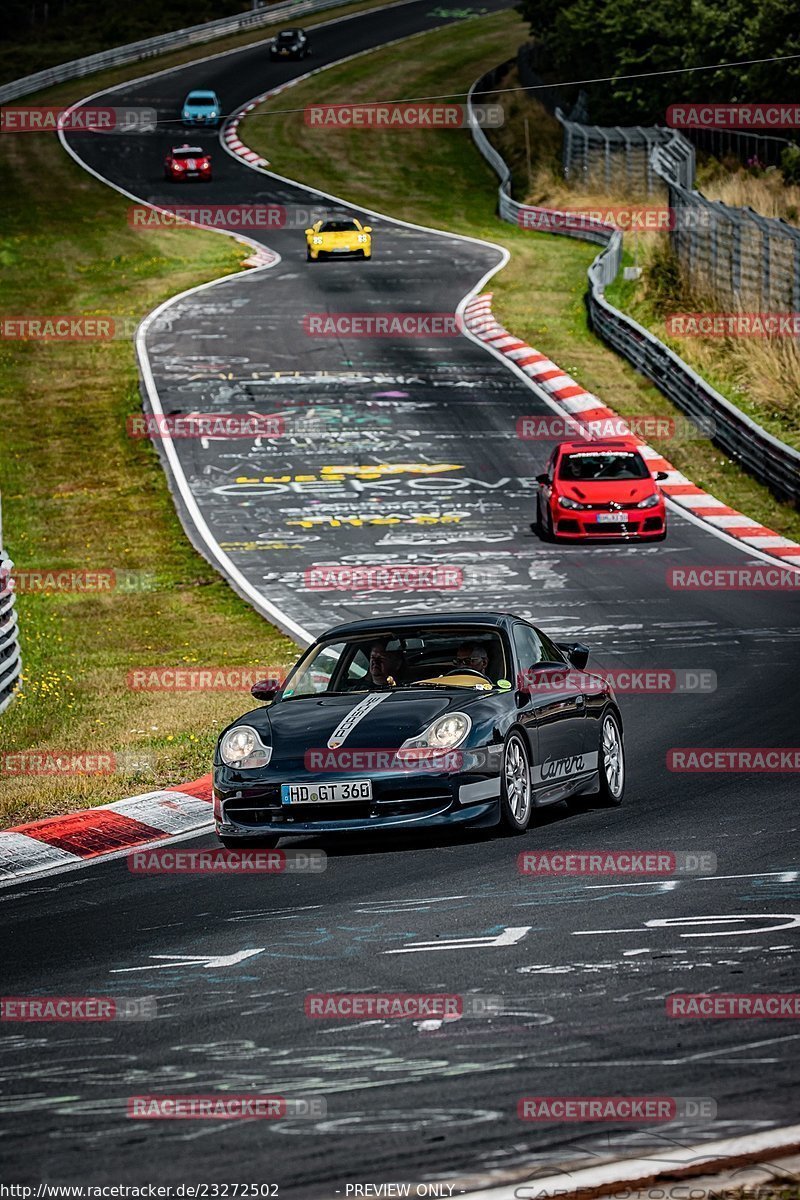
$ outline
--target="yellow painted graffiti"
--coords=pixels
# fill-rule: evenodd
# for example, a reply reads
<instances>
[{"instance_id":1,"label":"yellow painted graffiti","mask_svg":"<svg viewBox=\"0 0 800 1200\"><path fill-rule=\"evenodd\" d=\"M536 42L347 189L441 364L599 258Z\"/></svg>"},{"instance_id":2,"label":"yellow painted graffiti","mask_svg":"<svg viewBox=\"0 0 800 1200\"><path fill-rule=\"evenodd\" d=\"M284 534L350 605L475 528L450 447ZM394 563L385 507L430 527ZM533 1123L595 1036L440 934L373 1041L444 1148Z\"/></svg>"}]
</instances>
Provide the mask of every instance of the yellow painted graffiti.
<instances>
[{"instance_id":1,"label":"yellow painted graffiti","mask_svg":"<svg viewBox=\"0 0 800 1200\"><path fill-rule=\"evenodd\" d=\"M365 480L371 480L404 474L419 475L433 475L463 469L463 464L437 463L402 463L398 464L371 464L360 466L326 466L321 468L319 474L288 474L277 476L266 475L259 477L240 476L234 481L238 484L255 484L266 483L279 484L342 481L349 477Z\"/></svg>"},{"instance_id":2,"label":"yellow painted graffiti","mask_svg":"<svg viewBox=\"0 0 800 1200\"><path fill-rule=\"evenodd\" d=\"M436 515L418 514L409 517L393 516L363 516L358 515L338 516L322 516L288 520L287 525L294 525L304 528L311 528L322 525L335 528L345 525L352 527L359 527L367 525L375 526L395 525L400 523L426 525L456 523L460 522L464 517L459 514L446 514Z\"/></svg>"}]
</instances>

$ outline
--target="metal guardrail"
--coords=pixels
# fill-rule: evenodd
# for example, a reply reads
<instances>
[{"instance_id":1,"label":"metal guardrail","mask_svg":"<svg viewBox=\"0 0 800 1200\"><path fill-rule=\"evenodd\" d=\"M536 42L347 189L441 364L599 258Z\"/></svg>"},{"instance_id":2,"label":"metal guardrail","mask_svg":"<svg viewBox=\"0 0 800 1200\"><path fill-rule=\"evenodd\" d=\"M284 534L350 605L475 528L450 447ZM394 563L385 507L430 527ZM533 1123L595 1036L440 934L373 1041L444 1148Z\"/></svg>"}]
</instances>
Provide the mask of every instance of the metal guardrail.
<instances>
[{"instance_id":1,"label":"metal guardrail","mask_svg":"<svg viewBox=\"0 0 800 1200\"><path fill-rule=\"evenodd\" d=\"M108 68L145 60L172 50L200 44L227 35L258 28L289 17L293 18L342 5L347 0L286 0L284 2L253 11L249 11L130 43L65 63L21 78L0 86L0 104L69 80L80 78Z\"/></svg>"},{"instance_id":2,"label":"metal guardrail","mask_svg":"<svg viewBox=\"0 0 800 1200\"><path fill-rule=\"evenodd\" d=\"M483 75L471 88L468 97L468 116L473 139L483 157L499 176L498 211L501 218L514 225L553 232L601 244L603 248L589 267L586 300L592 329L656 385L676 406L702 426L715 429L712 441L780 498L800 504L800 452L775 438L714 389L684 361L643 326L607 302L603 290L617 277L622 261L623 233L599 222L582 222L571 227L553 222L545 226L541 218L545 214L556 215L554 211L522 204L511 197L512 175L509 167L485 134L473 112L473 98L483 93L491 93L510 64L506 62ZM672 179L687 179L687 172L694 169L694 149L680 135L671 135L661 148L664 157L653 168L672 172ZM710 204L696 193L686 193L705 204Z\"/></svg>"}]
</instances>

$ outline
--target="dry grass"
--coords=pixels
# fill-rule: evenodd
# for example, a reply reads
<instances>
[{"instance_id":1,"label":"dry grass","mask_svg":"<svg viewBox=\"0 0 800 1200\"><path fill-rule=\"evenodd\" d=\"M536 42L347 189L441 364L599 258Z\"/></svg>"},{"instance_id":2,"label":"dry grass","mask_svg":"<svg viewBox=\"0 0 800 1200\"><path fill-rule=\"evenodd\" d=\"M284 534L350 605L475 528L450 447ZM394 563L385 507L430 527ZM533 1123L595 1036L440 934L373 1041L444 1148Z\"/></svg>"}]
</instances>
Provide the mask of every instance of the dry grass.
<instances>
[{"instance_id":1,"label":"dry grass","mask_svg":"<svg viewBox=\"0 0 800 1200\"><path fill-rule=\"evenodd\" d=\"M698 170L697 187L708 199L722 202L733 207L750 207L763 216L771 218L781 218L796 225L800 225L800 184L786 184L780 171L776 168L770 168L761 173L755 174L741 167L728 170L718 164L714 163Z\"/></svg>"}]
</instances>

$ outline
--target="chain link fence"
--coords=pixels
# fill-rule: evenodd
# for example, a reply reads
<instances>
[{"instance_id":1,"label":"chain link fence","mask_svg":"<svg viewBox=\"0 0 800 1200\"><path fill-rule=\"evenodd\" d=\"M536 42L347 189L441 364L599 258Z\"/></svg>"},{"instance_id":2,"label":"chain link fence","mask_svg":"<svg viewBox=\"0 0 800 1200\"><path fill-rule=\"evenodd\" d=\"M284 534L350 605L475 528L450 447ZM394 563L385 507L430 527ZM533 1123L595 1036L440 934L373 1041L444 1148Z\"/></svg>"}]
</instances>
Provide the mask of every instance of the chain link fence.
<instances>
[{"instance_id":1,"label":"chain link fence","mask_svg":"<svg viewBox=\"0 0 800 1200\"><path fill-rule=\"evenodd\" d=\"M669 233L671 245L687 283L696 294L735 311L800 312L800 230L784 220L762 216L750 208L740 208L709 200L694 189L696 164L695 146L683 133L660 127L599 127L572 121L558 108L555 114L563 129L563 168L566 179L606 190L621 186L628 195L665 189L672 218Z\"/></svg>"},{"instance_id":2,"label":"chain link fence","mask_svg":"<svg viewBox=\"0 0 800 1200\"><path fill-rule=\"evenodd\" d=\"M554 113L563 130L563 149L562 156L564 177L571 182L578 182L585 187L606 191L623 187L627 195L663 193L664 183L652 164L653 151L673 136L672 131L661 127L608 127L586 124L567 118L560 107ZM691 154L685 165L692 175L683 176L688 187L694 180L694 154L690 143L685 142Z\"/></svg>"},{"instance_id":3,"label":"chain link fence","mask_svg":"<svg viewBox=\"0 0 800 1200\"><path fill-rule=\"evenodd\" d=\"M769 313L800 312L800 230L782 219L764 217L750 208L731 207L719 201L710 201L692 188L693 173L687 184L687 173L681 169L681 145L675 136L653 151L653 169L667 185L670 209L682 215L670 232L671 244L685 278L697 294L712 297L715 304L727 305L735 311Z\"/></svg>"}]
</instances>

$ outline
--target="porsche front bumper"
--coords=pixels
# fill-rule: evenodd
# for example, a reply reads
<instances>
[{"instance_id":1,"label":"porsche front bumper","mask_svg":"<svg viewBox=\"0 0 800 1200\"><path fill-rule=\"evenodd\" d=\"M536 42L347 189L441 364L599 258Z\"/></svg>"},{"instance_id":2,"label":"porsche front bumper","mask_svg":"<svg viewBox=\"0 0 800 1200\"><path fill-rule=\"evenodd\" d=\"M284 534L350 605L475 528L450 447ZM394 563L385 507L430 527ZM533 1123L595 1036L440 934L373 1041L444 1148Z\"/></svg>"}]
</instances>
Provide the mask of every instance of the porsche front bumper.
<instances>
[{"instance_id":1,"label":"porsche front bumper","mask_svg":"<svg viewBox=\"0 0 800 1200\"><path fill-rule=\"evenodd\" d=\"M350 803L281 805L280 783L318 784L353 778L353 773L314 774L303 770L271 772L261 779L244 781L241 774L220 766L214 770L214 807L217 832L226 838L366 831L384 828L432 827L450 825L489 827L499 822L501 748L492 748L475 757L464 754L464 770L457 772L411 772L405 769L372 774L373 800Z\"/></svg>"}]
</instances>

